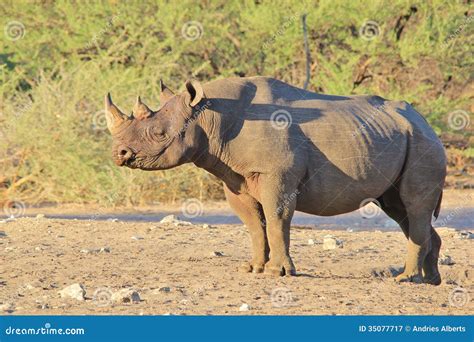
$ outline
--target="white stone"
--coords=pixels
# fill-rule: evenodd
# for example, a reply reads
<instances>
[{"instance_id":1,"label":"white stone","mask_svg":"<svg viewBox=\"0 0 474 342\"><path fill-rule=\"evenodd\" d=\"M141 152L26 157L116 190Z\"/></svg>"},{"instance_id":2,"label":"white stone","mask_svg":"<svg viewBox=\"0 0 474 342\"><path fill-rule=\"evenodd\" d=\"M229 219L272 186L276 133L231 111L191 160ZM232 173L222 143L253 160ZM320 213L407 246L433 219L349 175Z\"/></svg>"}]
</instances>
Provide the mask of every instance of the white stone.
<instances>
[{"instance_id":1,"label":"white stone","mask_svg":"<svg viewBox=\"0 0 474 342\"><path fill-rule=\"evenodd\" d=\"M451 256L443 254L441 255L440 256L438 262L441 265L451 265L455 264L455 263L451 257Z\"/></svg>"},{"instance_id":2,"label":"white stone","mask_svg":"<svg viewBox=\"0 0 474 342\"><path fill-rule=\"evenodd\" d=\"M239 311L243 312L248 311L250 310L250 306L247 304L245 303L241 305L239 309Z\"/></svg>"},{"instance_id":3,"label":"white stone","mask_svg":"<svg viewBox=\"0 0 474 342\"><path fill-rule=\"evenodd\" d=\"M67 287L60 291L59 292L61 298L72 298L77 300L82 301L84 300L85 290L83 286L84 285L79 284L78 282Z\"/></svg>"},{"instance_id":4,"label":"white stone","mask_svg":"<svg viewBox=\"0 0 474 342\"><path fill-rule=\"evenodd\" d=\"M308 245L315 245L315 241L312 239L308 239Z\"/></svg>"},{"instance_id":5,"label":"white stone","mask_svg":"<svg viewBox=\"0 0 474 342\"><path fill-rule=\"evenodd\" d=\"M343 241L338 239L330 235L326 235L323 240L323 249L326 250L330 250L338 248L343 248Z\"/></svg>"},{"instance_id":6,"label":"white stone","mask_svg":"<svg viewBox=\"0 0 474 342\"><path fill-rule=\"evenodd\" d=\"M140 301L140 297L138 292L132 289L128 288L124 288L124 289L119 290L112 294L111 299L113 302L120 303L139 303Z\"/></svg>"}]
</instances>

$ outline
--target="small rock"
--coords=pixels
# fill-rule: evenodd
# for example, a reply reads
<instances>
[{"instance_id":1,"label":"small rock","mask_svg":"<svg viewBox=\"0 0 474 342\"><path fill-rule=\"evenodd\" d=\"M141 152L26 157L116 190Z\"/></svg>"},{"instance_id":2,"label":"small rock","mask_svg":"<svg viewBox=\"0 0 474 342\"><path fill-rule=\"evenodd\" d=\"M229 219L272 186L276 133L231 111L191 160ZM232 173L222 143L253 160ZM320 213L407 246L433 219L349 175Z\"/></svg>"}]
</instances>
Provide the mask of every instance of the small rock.
<instances>
[{"instance_id":1,"label":"small rock","mask_svg":"<svg viewBox=\"0 0 474 342\"><path fill-rule=\"evenodd\" d=\"M0 231L0 239L2 237L6 237L7 235L4 231Z\"/></svg>"},{"instance_id":2,"label":"small rock","mask_svg":"<svg viewBox=\"0 0 474 342\"><path fill-rule=\"evenodd\" d=\"M8 247L4 247L6 248L4 250L7 252L12 251L16 248L14 247L10 247L12 246Z\"/></svg>"},{"instance_id":3,"label":"small rock","mask_svg":"<svg viewBox=\"0 0 474 342\"><path fill-rule=\"evenodd\" d=\"M160 222L161 223L165 223L163 224L169 223L173 223L178 220L179 220L177 216L175 215L168 215L164 217Z\"/></svg>"},{"instance_id":4,"label":"small rock","mask_svg":"<svg viewBox=\"0 0 474 342\"><path fill-rule=\"evenodd\" d=\"M460 233L459 231L458 238L461 239L474 239L474 234L469 231L461 231Z\"/></svg>"},{"instance_id":5,"label":"small rock","mask_svg":"<svg viewBox=\"0 0 474 342\"><path fill-rule=\"evenodd\" d=\"M16 306L12 303L5 303L0 305L0 311L9 312L7 313L12 313L14 311L15 307Z\"/></svg>"},{"instance_id":6,"label":"small rock","mask_svg":"<svg viewBox=\"0 0 474 342\"><path fill-rule=\"evenodd\" d=\"M179 226L192 225L192 223L187 221L180 220L176 215L166 215L160 222L160 223L167 224L174 224L175 226Z\"/></svg>"},{"instance_id":7,"label":"small rock","mask_svg":"<svg viewBox=\"0 0 474 342\"><path fill-rule=\"evenodd\" d=\"M167 286L163 286L165 287L161 287L157 290L160 292L164 292L167 293L171 292L171 288Z\"/></svg>"},{"instance_id":8,"label":"small rock","mask_svg":"<svg viewBox=\"0 0 474 342\"><path fill-rule=\"evenodd\" d=\"M354 232L354 229L352 228L347 228L346 231L349 232Z\"/></svg>"},{"instance_id":9,"label":"small rock","mask_svg":"<svg viewBox=\"0 0 474 342\"><path fill-rule=\"evenodd\" d=\"M139 303L140 301L140 297L138 292L132 289L126 288L124 288L112 294L111 299L113 302L120 303Z\"/></svg>"},{"instance_id":10,"label":"small rock","mask_svg":"<svg viewBox=\"0 0 474 342\"><path fill-rule=\"evenodd\" d=\"M315 241L312 239L308 239L308 245L315 245Z\"/></svg>"},{"instance_id":11,"label":"small rock","mask_svg":"<svg viewBox=\"0 0 474 342\"><path fill-rule=\"evenodd\" d=\"M45 218L45 215L41 213L36 215L36 219L41 219Z\"/></svg>"},{"instance_id":12,"label":"small rock","mask_svg":"<svg viewBox=\"0 0 474 342\"><path fill-rule=\"evenodd\" d=\"M107 220L107 221L112 222L116 222L120 221L116 218L110 218L108 219Z\"/></svg>"},{"instance_id":13,"label":"small rock","mask_svg":"<svg viewBox=\"0 0 474 342\"><path fill-rule=\"evenodd\" d=\"M82 301L84 300L85 290L83 286L83 285L76 283L69 286L58 292L60 294L61 298L72 298L77 300Z\"/></svg>"},{"instance_id":14,"label":"small rock","mask_svg":"<svg viewBox=\"0 0 474 342\"><path fill-rule=\"evenodd\" d=\"M326 235L324 238L323 243L323 249L326 250L330 250L338 248L343 248L343 241L335 238L334 237L330 235Z\"/></svg>"},{"instance_id":15,"label":"small rock","mask_svg":"<svg viewBox=\"0 0 474 342\"><path fill-rule=\"evenodd\" d=\"M241 305L239 309L240 313L241 312L249 311L250 310L250 306L247 304L245 303Z\"/></svg>"},{"instance_id":16,"label":"small rock","mask_svg":"<svg viewBox=\"0 0 474 342\"><path fill-rule=\"evenodd\" d=\"M132 239L135 240L142 240L145 239L141 236L132 236Z\"/></svg>"},{"instance_id":17,"label":"small rock","mask_svg":"<svg viewBox=\"0 0 474 342\"><path fill-rule=\"evenodd\" d=\"M225 255L221 252L217 251L213 251L212 253L211 251L211 256L216 257L221 257Z\"/></svg>"},{"instance_id":18,"label":"small rock","mask_svg":"<svg viewBox=\"0 0 474 342\"><path fill-rule=\"evenodd\" d=\"M210 227L210 225L208 224L204 224L201 226L205 229L211 228Z\"/></svg>"},{"instance_id":19,"label":"small rock","mask_svg":"<svg viewBox=\"0 0 474 342\"><path fill-rule=\"evenodd\" d=\"M454 265L455 263L451 257L451 256L443 254L441 255L440 256L438 262L441 265Z\"/></svg>"},{"instance_id":20,"label":"small rock","mask_svg":"<svg viewBox=\"0 0 474 342\"><path fill-rule=\"evenodd\" d=\"M104 253L110 253L110 247L103 247L101 248L83 249L79 252L86 254Z\"/></svg>"}]
</instances>

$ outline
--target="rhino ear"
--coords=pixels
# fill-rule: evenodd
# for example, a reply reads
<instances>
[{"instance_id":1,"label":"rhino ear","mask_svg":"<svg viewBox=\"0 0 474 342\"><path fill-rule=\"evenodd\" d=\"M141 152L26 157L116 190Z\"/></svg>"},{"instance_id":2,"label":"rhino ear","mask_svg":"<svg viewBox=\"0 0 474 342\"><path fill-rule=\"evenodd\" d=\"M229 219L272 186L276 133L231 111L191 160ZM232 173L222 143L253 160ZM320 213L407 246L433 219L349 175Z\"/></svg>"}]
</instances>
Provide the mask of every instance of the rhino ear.
<instances>
[{"instance_id":1,"label":"rhino ear","mask_svg":"<svg viewBox=\"0 0 474 342\"><path fill-rule=\"evenodd\" d=\"M189 104L192 108L193 107L199 103L202 99L204 95L203 89L201 85L197 80L193 79L187 81L185 85L188 93L189 93L190 97Z\"/></svg>"},{"instance_id":2,"label":"rhino ear","mask_svg":"<svg viewBox=\"0 0 474 342\"><path fill-rule=\"evenodd\" d=\"M124 121L129 119L118 107L113 104L110 93L108 93L105 98L105 109L107 125L108 128L111 133Z\"/></svg>"},{"instance_id":3,"label":"rhino ear","mask_svg":"<svg viewBox=\"0 0 474 342\"><path fill-rule=\"evenodd\" d=\"M161 105L162 105L167 102L170 98L174 96L174 93L163 83L161 79L160 78L159 84L161 93L160 94L160 101Z\"/></svg>"},{"instance_id":4,"label":"rhino ear","mask_svg":"<svg viewBox=\"0 0 474 342\"><path fill-rule=\"evenodd\" d=\"M152 116L153 115L153 111L147 106L142 102L140 96L138 96L133 110L134 116L135 117L140 120L148 118Z\"/></svg>"}]
</instances>

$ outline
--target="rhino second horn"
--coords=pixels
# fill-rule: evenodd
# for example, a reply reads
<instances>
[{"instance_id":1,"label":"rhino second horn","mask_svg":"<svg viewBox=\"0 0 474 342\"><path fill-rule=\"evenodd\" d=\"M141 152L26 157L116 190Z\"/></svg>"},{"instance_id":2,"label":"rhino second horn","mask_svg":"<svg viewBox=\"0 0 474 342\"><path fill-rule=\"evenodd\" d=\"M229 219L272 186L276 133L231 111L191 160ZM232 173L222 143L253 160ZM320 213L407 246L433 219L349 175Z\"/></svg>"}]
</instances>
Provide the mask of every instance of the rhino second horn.
<instances>
[{"instance_id":1,"label":"rhino second horn","mask_svg":"<svg viewBox=\"0 0 474 342\"><path fill-rule=\"evenodd\" d=\"M141 100L140 96L138 96L137 99L133 112L135 117L138 119L142 119L150 117L153 113L153 111L144 104Z\"/></svg>"}]
</instances>

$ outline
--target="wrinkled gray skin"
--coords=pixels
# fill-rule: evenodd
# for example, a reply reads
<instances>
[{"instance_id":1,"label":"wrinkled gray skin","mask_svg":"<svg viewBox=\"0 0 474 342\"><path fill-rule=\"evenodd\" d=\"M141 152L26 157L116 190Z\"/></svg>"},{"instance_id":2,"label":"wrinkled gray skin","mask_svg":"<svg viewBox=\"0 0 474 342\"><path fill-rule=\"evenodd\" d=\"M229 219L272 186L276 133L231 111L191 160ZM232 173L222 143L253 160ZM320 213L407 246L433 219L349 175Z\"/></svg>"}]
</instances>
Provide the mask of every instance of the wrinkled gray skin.
<instances>
[{"instance_id":1,"label":"wrinkled gray skin","mask_svg":"<svg viewBox=\"0 0 474 342\"><path fill-rule=\"evenodd\" d=\"M113 137L113 157L116 165L147 170L164 170L186 163L192 163L222 179L229 204L249 229L254 257L240 269L249 272L263 272L276 275L295 275L295 268L289 253L291 220L295 210L322 216L338 215L358 209L361 204L377 200L385 213L399 223L408 240L408 252L403 272L396 277L397 281L425 282L435 284L441 283L437 263L441 242L431 223L432 215L438 216L446 170L446 160L443 146L423 117L406 102L391 101L375 96L335 96L312 93L271 78L254 77L221 79L202 85L194 80L186 82L186 91L175 95L162 83L161 106L157 111L152 111L138 99L132 117L127 117L113 104L109 94L106 99L107 120Z\"/></svg>"}]
</instances>

